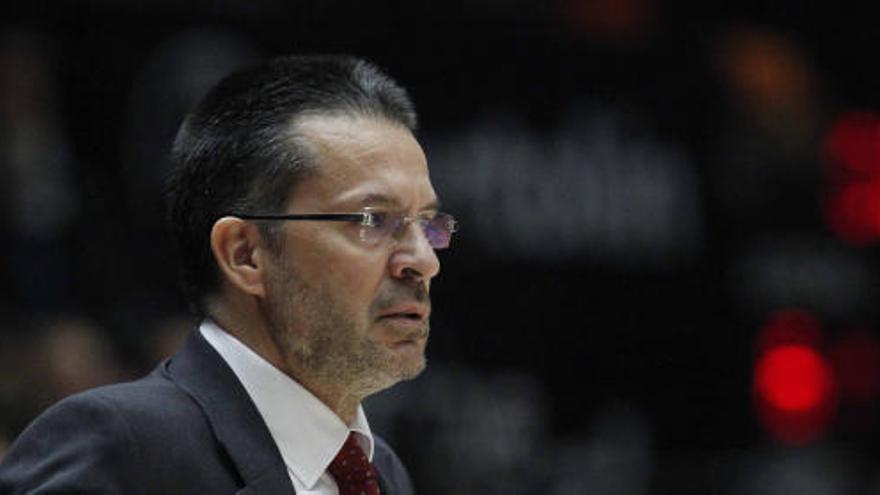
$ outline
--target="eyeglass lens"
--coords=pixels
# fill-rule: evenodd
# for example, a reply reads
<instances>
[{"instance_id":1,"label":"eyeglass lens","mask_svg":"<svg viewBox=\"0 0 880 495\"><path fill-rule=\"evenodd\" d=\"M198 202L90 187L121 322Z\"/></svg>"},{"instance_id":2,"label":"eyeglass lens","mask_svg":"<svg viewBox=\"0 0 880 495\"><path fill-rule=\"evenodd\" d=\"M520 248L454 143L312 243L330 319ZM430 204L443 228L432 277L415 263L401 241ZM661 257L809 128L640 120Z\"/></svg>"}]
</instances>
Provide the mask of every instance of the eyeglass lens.
<instances>
[{"instance_id":1,"label":"eyeglass lens","mask_svg":"<svg viewBox=\"0 0 880 495\"><path fill-rule=\"evenodd\" d=\"M373 217L373 226L364 226L364 231L361 235L363 239L371 243L378 243L390 237L398 237L410 221L416 221L433 249L443 249L449 246L455 223L452 217L447 214L439 213L431 218L418 218L410 220L407 216L398 214L375 213Z\"/></svg>"}]
</instances>

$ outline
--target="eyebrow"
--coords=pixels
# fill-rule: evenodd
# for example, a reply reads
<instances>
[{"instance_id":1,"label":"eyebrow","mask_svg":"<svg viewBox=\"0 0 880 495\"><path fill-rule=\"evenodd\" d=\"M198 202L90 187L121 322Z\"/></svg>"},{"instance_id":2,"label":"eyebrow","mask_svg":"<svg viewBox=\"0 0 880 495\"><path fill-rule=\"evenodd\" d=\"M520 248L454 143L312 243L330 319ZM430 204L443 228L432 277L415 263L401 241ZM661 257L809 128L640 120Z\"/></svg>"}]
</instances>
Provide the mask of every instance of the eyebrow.
<instances>
[{"instance_id":1,"label":"eyebrow","mask_svg":"<svg viewBox=\"0 0 880 495\"><path fill-rule=\"evenodd\" d=\"M392 208L400 208L401 204L399 200L393 197L378 193L370 193L363 197L359 203L361 207L372 206L378 206ZM439 199L435 199L424 205L418 211L438 211L440 207Z\"/></svg>"}]
</instances>

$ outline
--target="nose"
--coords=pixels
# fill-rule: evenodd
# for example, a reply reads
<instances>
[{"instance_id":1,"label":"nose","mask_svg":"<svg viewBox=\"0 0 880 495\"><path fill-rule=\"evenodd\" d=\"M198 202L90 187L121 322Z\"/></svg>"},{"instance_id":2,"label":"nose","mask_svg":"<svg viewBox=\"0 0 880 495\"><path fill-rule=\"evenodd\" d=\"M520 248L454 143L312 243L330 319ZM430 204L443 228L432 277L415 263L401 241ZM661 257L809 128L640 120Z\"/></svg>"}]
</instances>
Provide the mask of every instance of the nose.
<instances>
[{"instance_id":1,"label":"nose","mask_svg":"<svg viewBox=\"0 0 880 495\"><path fill-rule=\"evenodd\" d=\"M427 282L438 274L440 269L440 263L435 250L430 244L419 223L415 221L408 224L403 234L397 241L393 252L389 260L390 269L392 277L400 279L412 278L421 282Z\"/></svg>"}]
</instances>

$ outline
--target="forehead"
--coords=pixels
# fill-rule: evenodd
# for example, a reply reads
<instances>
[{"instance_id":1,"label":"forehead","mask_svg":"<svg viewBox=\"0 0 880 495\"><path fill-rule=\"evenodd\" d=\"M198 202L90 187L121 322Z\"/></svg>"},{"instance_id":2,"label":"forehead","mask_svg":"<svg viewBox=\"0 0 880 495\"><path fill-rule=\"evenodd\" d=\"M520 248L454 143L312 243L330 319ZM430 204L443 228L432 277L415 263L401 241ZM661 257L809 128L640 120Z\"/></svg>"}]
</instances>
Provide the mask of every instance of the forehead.
<instances>
[{"instance_id":1,"label":"forehead","mask_svg":"<svg viewBox=\"0 0 880 495\"><path fill-rule=\"evenodd\" d=\"M410 131L404 127L381 119L340 115L318 115L305 117L296 123L296 131L305 141L312 152L317 165L315 171L295 188L292 200L295 205L305 208L357 207L380 203L407 209L419 209L436 202L436 196L430 181L426 158L422 149Z\"/></svg>"}]
</instances>

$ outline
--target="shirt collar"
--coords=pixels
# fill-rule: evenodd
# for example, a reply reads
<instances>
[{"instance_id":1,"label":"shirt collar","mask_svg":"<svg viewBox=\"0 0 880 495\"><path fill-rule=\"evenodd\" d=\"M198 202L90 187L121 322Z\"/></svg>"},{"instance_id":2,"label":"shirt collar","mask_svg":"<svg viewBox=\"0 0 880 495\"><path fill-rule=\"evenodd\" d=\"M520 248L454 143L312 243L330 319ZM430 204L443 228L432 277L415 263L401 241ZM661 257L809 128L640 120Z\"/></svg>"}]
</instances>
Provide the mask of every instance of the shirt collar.
<instances>
[{"instance_id":1,"label":"shirt collar","mask_svg":"<svg viewBox=\"0 0 880 495\"><path fill-rule=\"evenodd\" d=\"M288 468L307 488L311 489L325 471L351 432L357 433L356 439L371 461L374 449L373 437L362 406L358 405L355 420L347 426L333 411L301 385L273 366L243 343L210 320L204 320L200 326L200 331L205 338L218 352L239 379L264 420Z\"/></svg>"}]
</instances>

